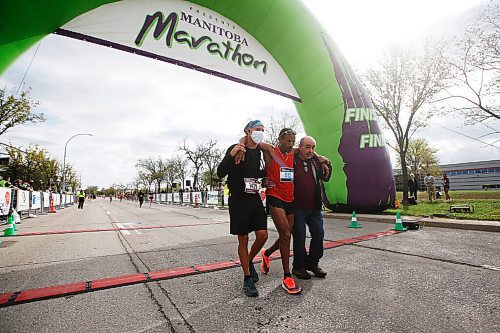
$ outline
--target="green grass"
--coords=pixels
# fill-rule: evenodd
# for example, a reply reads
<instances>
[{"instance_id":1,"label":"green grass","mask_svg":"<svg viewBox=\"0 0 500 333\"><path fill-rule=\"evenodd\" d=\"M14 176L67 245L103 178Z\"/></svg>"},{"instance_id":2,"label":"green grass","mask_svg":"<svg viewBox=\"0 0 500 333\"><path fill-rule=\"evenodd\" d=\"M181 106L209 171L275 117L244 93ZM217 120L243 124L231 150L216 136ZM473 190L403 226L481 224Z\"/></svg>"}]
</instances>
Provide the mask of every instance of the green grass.
<instances>
[{"instance_id":1,"label":"green grass","mask_svg":"<svg viewBox=\"0 0 500 333\"><path fill-rule=\"evenodd\" d=\"M427 193L419 192L419 204L406 206L400 205L400 209L389 209L384 211L385 214L395 214L399 211L402 215L430 217L429 216L461 219L484 220L489 220L500 221L500 191L450 191L451 201L446 202L441 198L432 203L427 200ZM450 213L450 205L461 205L463 204L474 205L474 213ZM402 197L402 192L397 192L396 196L401 203Z\"/></svg>"}]
</instances>

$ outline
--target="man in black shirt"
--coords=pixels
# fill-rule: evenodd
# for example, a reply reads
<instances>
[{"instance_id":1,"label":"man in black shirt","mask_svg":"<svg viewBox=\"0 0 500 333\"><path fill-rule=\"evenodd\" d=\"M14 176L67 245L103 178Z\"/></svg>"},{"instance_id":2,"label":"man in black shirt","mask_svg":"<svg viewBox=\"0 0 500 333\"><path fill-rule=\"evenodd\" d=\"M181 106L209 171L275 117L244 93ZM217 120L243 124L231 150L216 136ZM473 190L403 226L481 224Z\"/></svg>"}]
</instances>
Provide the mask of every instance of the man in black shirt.
<instances>
[{"instance_id":1,"label":"man in black shirt","mask_svg":"<svg viewBox=\"0 0 500 333\"><path fill-rule=\"evenodd\" d=\"M227 182L230 194L229 199L230 233L238 236L238 254L244 274L244 282L243 289L245 294L251 297L258 296L258 292L254 284L260 279L253 265L253 259L263 246L268 238L267 227L267 217L259 193L260 184L258 178L265 178L265 167L261 152L256 145L262 141L264 128L263 124L258 120L252 120L244 128L246 139L244 144L236 144L229 147L222 161L217 169L217 174L220 179L228 175ZM245 158L236 165L234 156L241 151L245 153ZM248 252L249 232L255 232L255 241Z\"/></svg>"}]
</instances>

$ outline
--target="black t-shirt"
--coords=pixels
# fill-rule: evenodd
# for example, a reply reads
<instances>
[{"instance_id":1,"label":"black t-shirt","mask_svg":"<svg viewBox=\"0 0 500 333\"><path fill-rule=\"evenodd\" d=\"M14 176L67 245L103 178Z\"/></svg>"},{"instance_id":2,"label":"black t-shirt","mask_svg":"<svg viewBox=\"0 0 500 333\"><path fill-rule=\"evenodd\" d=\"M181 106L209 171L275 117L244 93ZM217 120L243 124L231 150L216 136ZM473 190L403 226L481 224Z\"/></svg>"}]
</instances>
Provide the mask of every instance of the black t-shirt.
<instances>
[{"instance_id":1,"label":"black t-shirt","mask_svg":"<svg viewBox=\"0 0 500 333\"><path fill-rule=\"evenodd\" d=\"M264 163L262 159L262 152L258 149L254 149L246 148L245 159L237 165L235 164L234 159L230 154L231 151L235 145L231 145L228 149L222 161L217 168L217 174L219 178L223 178L224 176L228 175L227 183L231 196L256 196L258 193L251 194L245 193L245 185L244 178L260 178L265 177Z\"/></svg>"},{"instance_id":2,"label":"black t-shirt","mask_svg":"<svg viewBox=\"0 0 500 333\"><path fill-rule=\"evenodd\" d=\"M144 194L143 193L139 193L138 196L139 200L144 200Z\"/></svg>"}]
</instances>

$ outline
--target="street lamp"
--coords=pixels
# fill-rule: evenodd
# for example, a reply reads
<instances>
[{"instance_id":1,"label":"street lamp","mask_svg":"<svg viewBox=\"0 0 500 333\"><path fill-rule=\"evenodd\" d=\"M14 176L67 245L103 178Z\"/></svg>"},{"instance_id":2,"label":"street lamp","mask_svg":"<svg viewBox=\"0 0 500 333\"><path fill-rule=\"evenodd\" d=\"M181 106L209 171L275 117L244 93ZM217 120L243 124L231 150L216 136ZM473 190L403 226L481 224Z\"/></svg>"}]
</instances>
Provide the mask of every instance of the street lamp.
<instances>
[{"instance_id":1,"label":"street lamp","mask_svg":"<svg viewBox=\"0 0 500 333\"><path fill-rule=\"evenodd\" d=\"M93 134L77 134L68 139L65 145L63 163L63 183L62 188L64 192L66 188L65 170L65 163L67 146L70 141L71 140L77 136L93 136Z\"/></svg>"}]
</instances>

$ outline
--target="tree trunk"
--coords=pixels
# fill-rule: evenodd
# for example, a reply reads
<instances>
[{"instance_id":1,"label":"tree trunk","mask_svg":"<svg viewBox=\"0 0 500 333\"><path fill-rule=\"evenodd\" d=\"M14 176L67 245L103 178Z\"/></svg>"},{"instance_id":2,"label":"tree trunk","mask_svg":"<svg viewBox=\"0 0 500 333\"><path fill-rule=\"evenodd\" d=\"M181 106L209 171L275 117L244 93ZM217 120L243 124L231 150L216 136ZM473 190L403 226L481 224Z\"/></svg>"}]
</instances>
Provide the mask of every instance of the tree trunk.
<instances>
[{"instance_id":1,"label":"tree trunk","mask_svg":"<svg viewBox=\"0 0 500 333\"><path fill-rule=\"evenodd\" d=\"M403 182L402 186L403 194L403 198L402 203L405 205L409 204L408 203L408 173L406 160L405 157L407 157L402 155L404 154L400 154L401 166L403 179L402 180Z\"/></svg>"}]
</instances>

